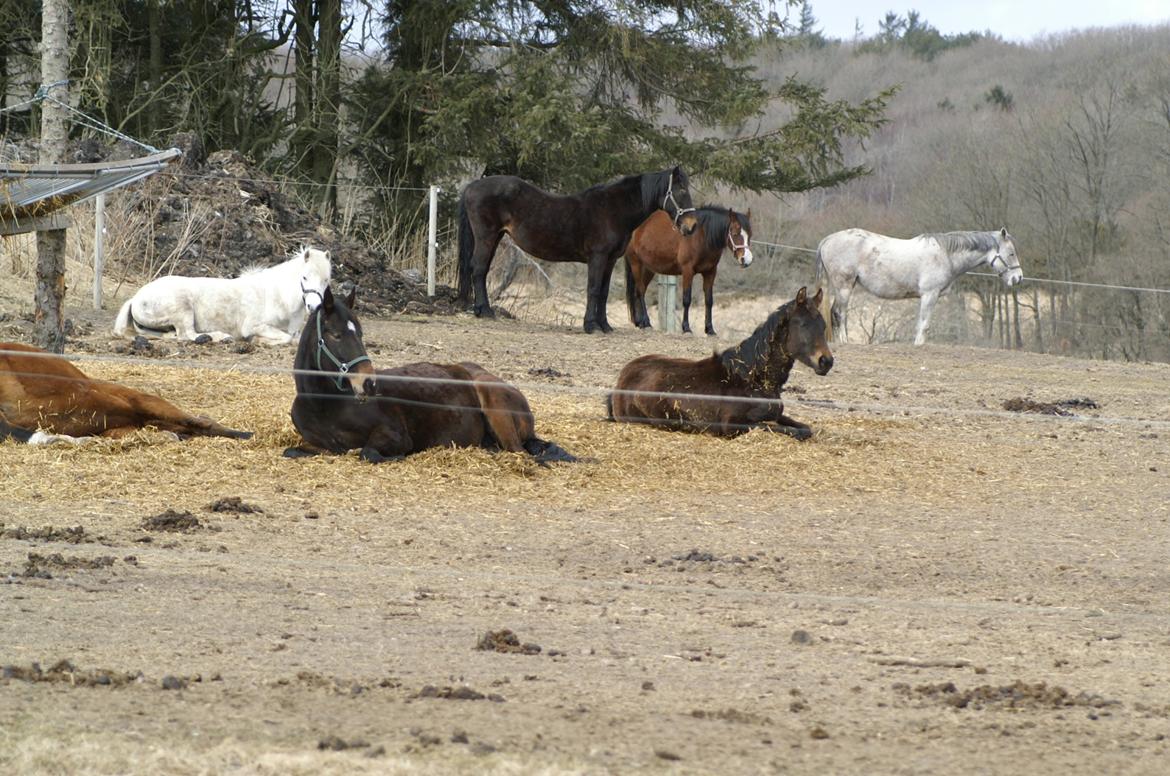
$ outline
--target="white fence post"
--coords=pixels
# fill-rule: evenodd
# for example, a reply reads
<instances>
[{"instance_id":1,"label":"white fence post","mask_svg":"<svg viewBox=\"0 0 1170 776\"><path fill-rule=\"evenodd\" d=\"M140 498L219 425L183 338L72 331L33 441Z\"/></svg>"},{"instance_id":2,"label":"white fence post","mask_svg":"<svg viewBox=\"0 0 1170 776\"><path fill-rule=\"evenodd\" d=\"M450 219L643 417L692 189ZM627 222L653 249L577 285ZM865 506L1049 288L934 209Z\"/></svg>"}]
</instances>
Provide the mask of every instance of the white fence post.
<instances>
[{"instance_id":1,"label":"white fence post","mask_svg":"<svg viewBox=\"0 0 1170 776\"><path fill-rule=\"evenodd\" d=\"M657 275L658 291L659 327L662 332L676 333L679 329L676 319L678 277L673 275Z\"/></svg>"},{"instance_id":2,"label":"white fence post","mask_svg":"<svg viewBox=\"0 0 1170 776\"><path fill-rule=\"evenodd\" d=\"M437 218L438 196L440 190L439 186L429 186L429 217L428 240L427 269L427 291L428 297L434 297L436 293L437 234Z\"/></svg>"},{"instance_id":3,"label":"white fence post","mask_svg":"<svg viewBox=\"0 0 1170 776\"><path fill-rule=\"evenodd\" d=\"M96 196L95 213L93 271L94 271L93 290L93 310L101 310L103 293L102 286L102 278L104 270L104 225L105 193L100 193Z\"/></svg>"}]
</instances>

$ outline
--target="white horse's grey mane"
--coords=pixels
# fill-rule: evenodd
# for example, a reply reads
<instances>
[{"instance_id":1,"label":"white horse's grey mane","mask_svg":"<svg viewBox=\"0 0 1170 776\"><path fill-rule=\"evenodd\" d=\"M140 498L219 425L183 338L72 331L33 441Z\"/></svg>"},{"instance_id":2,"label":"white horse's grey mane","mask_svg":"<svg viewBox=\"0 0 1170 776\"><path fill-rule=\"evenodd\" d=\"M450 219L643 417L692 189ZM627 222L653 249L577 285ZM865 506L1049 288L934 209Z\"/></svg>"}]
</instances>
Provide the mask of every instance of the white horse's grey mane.
<instances>
[{"instance_id":1,"label":"white horse's grey mane","mask_svg":"<svg viewBox=\"0 0 1170 776\"><path fill-rule=\"evenodd\" d=\"M943 233L929 233L922 236L935 239L948 254L971 252L985 253L995 249L999 246L995 232L983 231L954 231Z\"/></svg>"}]
</instances>

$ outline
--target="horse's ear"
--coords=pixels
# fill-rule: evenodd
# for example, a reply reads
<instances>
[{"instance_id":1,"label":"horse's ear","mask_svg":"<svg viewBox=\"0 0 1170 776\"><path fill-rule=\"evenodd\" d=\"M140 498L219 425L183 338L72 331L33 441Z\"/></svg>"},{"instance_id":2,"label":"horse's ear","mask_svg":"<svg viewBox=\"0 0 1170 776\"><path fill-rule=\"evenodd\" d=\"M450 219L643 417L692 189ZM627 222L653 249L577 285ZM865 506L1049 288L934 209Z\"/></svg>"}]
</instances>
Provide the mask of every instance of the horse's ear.
<instances>
[{"instance_id":1,"label":"horse's ear","mask_svg":"<svg viewBox=\"0 0 1170 776\"><path fill-rule=\"evenodd\" d=\"M351 288L344 301L347 308L352 311L356 296L356 283Z\"/></svg>"},{"instance_id":2,"label":"horse's ear","mask_svg":"<svg viewBox=\"0 0 1170 776\"><path fill-rule=\"evenodd\" d=\"M820 309L821 303L823 299L824 292L824 288L820 287L817 291L812 300L811 306L815 309Z\"/></svg>"},{"instance_id":3,"label":"horse's ear","mask_svg":"<svg viewBox=\"0 0 1170 776\"><path fill-rule=\"evenodd\" d=\"M327 313L331 313L334 308L334 297L331 288L327 285L322 296L322 306Z\"/></svg>"},{"instance_id":4,"label":"horse's ear","mask_svg":"<svg viewBox=\"0 0 1170 776\"><path fill-rule=\"evenodd\" d=\"M798 305L802 305L806 303L807 299L807 287L801 287L796 296L795 301Z\"/></svg>"},{"instance_id":5,"label":"horse's ear","mask_svg":"<svg viewBox=\"0 0 1170 776\"><path fill-rule=\"evenodd\" d=\"M1000 235L1001 239L1007 239L1008 235L1008 233L1006 227L1002 227L1000 231Z\"/></svg>"}]
</instances>

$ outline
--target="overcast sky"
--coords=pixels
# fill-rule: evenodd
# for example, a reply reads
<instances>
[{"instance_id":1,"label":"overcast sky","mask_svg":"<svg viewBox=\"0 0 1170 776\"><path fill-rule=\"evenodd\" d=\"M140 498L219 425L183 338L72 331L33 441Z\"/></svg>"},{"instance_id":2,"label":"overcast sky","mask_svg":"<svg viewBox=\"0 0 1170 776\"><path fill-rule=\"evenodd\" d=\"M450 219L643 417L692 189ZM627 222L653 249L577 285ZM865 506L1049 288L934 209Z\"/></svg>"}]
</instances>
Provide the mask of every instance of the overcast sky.
<instances>
[{"instance_id":1,"label":"overcast sky","mask_svg":"<svg viewBox=\"0 0 1170 776\"><path fill-rule=\"evenodd\" d=\"M945 34L990 30L1007 40L1025 42L1042 35L1092 27L1111 27L1128 24L1150 25L1170 22L1170 0L992 0L980 2L963 0L811 0L812 13L818 20L818 27L828 37L850 40L854 36L855 20L861 21L863 35L868 37L877 33L879 20L890 10L904 16L907 10L916 10L924 20ZM798 8L793 18L798 18Z\"/></svg>"}]
</instances>

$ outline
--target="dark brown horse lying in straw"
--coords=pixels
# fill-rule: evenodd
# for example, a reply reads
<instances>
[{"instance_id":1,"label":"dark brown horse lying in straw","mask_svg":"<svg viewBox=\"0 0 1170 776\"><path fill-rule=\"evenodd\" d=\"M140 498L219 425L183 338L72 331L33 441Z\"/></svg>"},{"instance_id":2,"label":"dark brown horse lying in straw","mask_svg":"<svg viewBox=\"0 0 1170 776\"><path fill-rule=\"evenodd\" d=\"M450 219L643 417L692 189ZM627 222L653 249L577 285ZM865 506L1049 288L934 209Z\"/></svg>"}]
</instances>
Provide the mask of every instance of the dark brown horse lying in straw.
<instances>
[{"instance_id":1,"label":"dark brown horse lying in straw","mask_svg":"<svg viewBox=\"0 0 1170 776\"><path fill-rule=\"evenodd\" d=\"M0 440L10 436L21 441L36 443L91 436L119 438L149 425L182 437L199 436L221 436L242 439L251 438L251 433L229 429L207 418L190 415L160 397L110 382L91 379L65 359L34 347L18 343L0 343Z\"/></svg>"},{"instance_id":2,"label":"dark brown horse lying in straw","mask_svg":"<svg viewBox=\"0 0 1170 776\"><path fill-rule=\"evenodd\" d=\"M373 462L395 459L432 447L461 446L530 453L540 463L577 460L559 446L536 437L534 417L524 395L475 363L444 364L416 363L392 369L374 369L363 344L361 324L351 311L354 294L341 301L327 288L322 303L310 316L301 336L295 361L297 394L292 407L292 421L307 444L286 449L285 457L301 457L325 452L340 453L357 449L363 459Z\"/></svg>"},{"instance_id":3,"label":"dark brown horse lying in straw","mask_svg":"<svg viewBox=\"0 0 1170 776\"><path fill-rule=\"evenodd\" d=\"M611 420L657 424L672 429L698 431L731 437L755 428L769 428L803 440L813 435L810 427L783 414L781 391L797 359L822 376L828 373L834 361L825 339L825 322L818 308L823 295L820 291L810 300L802 287L794 299L780 307L748 338L736 346L697 362L652 354L632 360L621 370L615 391L606 399Z\"/></svg>"}]
</instances>

